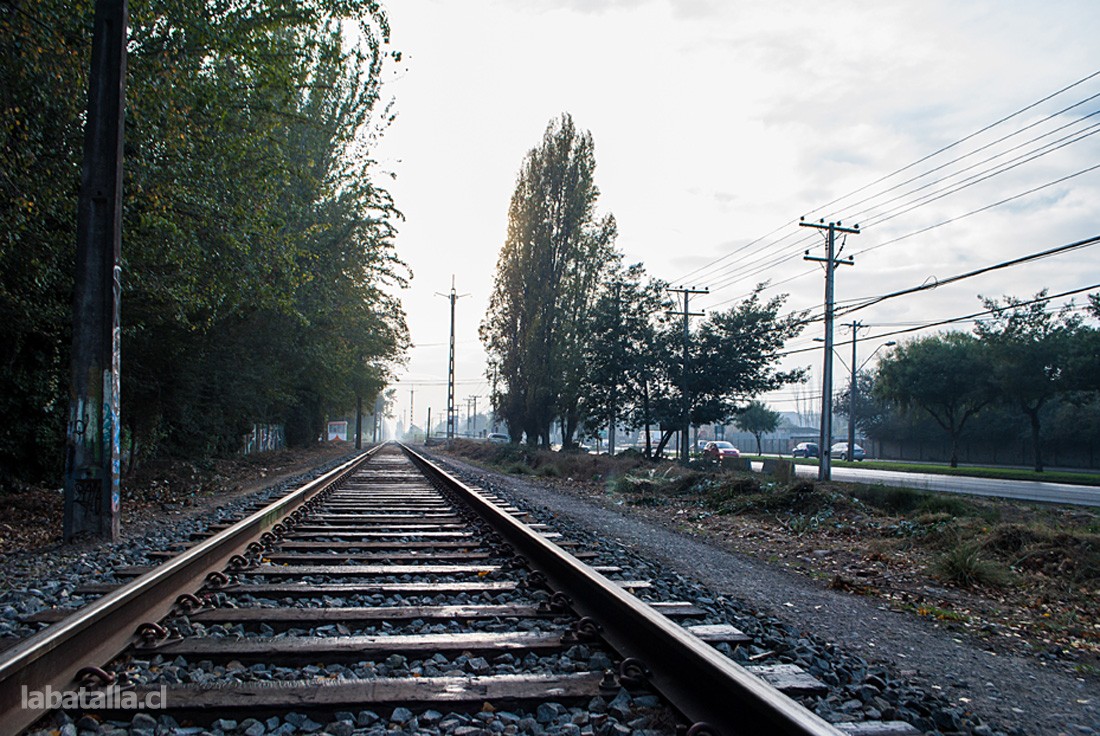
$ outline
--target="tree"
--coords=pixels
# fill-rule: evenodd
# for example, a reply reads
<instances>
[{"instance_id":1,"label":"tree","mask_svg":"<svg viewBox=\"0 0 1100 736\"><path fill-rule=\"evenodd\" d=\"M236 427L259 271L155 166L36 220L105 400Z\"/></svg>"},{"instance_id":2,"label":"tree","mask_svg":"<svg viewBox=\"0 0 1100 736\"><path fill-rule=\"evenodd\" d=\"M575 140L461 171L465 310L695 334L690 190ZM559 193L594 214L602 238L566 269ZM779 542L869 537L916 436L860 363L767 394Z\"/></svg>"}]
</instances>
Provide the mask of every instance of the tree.
<instances>
[{"instance_id":1,"label":"tree","mask_svg":"<svg viewBox=\"0 0 1100 736\"><path fill-rule=\"evenodd\" d=\"M893 406L875 394L876 374L868 371L860 371L856 377L856 409L855 427L866 436L879 437L879 429L890 422ZM848 418L851 408L851 379L848 384L834 396L834 405L837 414Z\"/></svg>"},{"instance_id":2,"label":"tree","mask_svg":"<svg viewBox=\"0 0 1100 736\"><path fill-rule=\"evenodd\" d=\"M400 359L407 338L402 311L390 291L405 281L405 270L392 247L393 224L400 216L387 192L374 184L368 146L392 117L379 100L389 21L372 0L320 0L288 6L266 1L218 6L157 0L130 1L124 201L122 417L136 452L194 455L235 451L251 422L287 422L289 436L312 442L324 412L367 387L375 393ZM0 475L48 476L59 469L64 433L77 186L80 174L81 136L86 78L92 4L43 0L0 7L0 147L6 161L0 187L0 336L4 349L0 387Z\"/></svg>"},{"instance_id":3,"label":"tree","mask_svg":"<svg viewBox=\"0 0 1100 736\"><path fill-rule=\"evenodd\" d=\"M648 431L647 397L650 379L657 363L656 316L662 314L667 302L663 296L666 285L658 280L646 280L644 266L636 263L624 269L616 263L601 288L591 311L590 336L586 346L585 359L587 388L584 403L585 427L590 432L596 432L600 427L622 425L629 427L646 426Z\"/></svg>"},{"instance_id":4,"label":"tree","mask_svg":"<svg viewBox=\"0 0 1100 736\"><path fill-rule=\"evenodd\" d=\"M595 161L592 134L578 131L568 113L549 123L540 146L530 151L524 160L510 204L507 236L500 254L489 308L479 331L490 358L490 373L494 378L493 407L504 420L514 441L525 434L529 444L549 446L550 429L555 417L562 421L563 445L569 446L581 418L581 400L584 390L584 353L589 334L589 316L597 286L612 257L616 226L610 214L598 220L594 211L599 192L594 182Z\"/></svg>"},{"instance_id":5,"label":"tree","mask_svg":"<svg viewBox=\"0 0 1100 736\"><path fill-rule=\"evenodd\" d=\"M76 207L81 168L82 117L87 97L77 91L87 89L86 63L90 50L90 17L62 0L39 0L34 3L3 3L0 7L0 181L0 483L16 475L25 480L61 476L68 393L68 358L71 341L72 289L76 233Z\"/></svg>"},{"instance_id":6,"label":"tree","mask_svg":"<svg viewBox=\"0 0 1100 736\"><path fill-rule=\"evenodd\" d=\"M375 393L407 340L401 309L382 287L403 284L402 266L392 250L393 220L400 217L387 193L374 185L364 143L386 120L376 120L386 22L364 2L321 2L256 24L255 7L238 7L214 16L191 8L134 17L131 47L133 85L128 186L134 201L127 209L127 262L132 276L125 310L123 411L132 427L159 426L167 450L189 454L232 448L243 425L260 418L286 422L288 442L312 442L321 432L325 413L333 404L350 402L366 385ZM348 13L358 21L359 43L347 43L338 19ZM235 386L233 402L211 395L210 386Z\"/></svg>"},{"instance_id":7,"label":"tree","mask_svg":"<svg viewBox=\"0 0 1100 736\"><path fill-rule=\"evenodd\" d=\"M782 295L763 302L760 296L765 285L761 283L748 298L728 310L711 313L689 340L690 366L687 383L690 425L725 423L735 416L741 403L761 394L804 379L805 369L777 370L785 343L800 333L804 325L805 313L778 315L787 296ZM682 327L668 323L659 334L658 362L656 380L658 394L653 402L655 417L665 428L657 450L658 454L678 428L683 425Z\"/></svg>"},{"instance_id":8,"label":"tree","mask_svg":"<svg viewBox=\"0 0 1100 736\"><path fill-rule=\"evenodd\" d=\"M757 455L762 454L762 445L761 438L762 434L775 431L779 424L781 417L779 413L768 409L764 403L757 400L753 400L736 414L734 418L735 424L741 429L754 435L757 445Z\"/></svg>"},{"instance_id":9,"label":"tree","mask_svg":"<svg viewBox=\"0 0 1100 736\"><path fill-rule=\"evenodd\" d=\"M1045 289L1034 298L1026 301L1009 296L1004 297L1004 301L982 298L983 304L994 313L977 324L975 331L988 346L993 356L992 379L1002 401L1014 406L1026 416L1030 425L1036 472L1043 472L1041 412L1048 402L1073 388L1070 373L1075 361L1075 344L1083 338L1081 318L1074 313L1072 302L1057 311L1049 309Z\"/></svg>"},{"instance_id":10,"label":"tree","mask_svg":"<svg viewBox=\"0 0 1100 736\"><path fill-rule=\"evenodd\" d=\"M992 369L989 353L977 339L965 333L953 332L916 339L900 345L880 361L873 394L877 397L892 402L904 409L916 406L926 411L949 436L951 445L950 465L957 468L959 436L968 421L994 399L995 394L989 377Z\"/></svg>"}]
</instances>

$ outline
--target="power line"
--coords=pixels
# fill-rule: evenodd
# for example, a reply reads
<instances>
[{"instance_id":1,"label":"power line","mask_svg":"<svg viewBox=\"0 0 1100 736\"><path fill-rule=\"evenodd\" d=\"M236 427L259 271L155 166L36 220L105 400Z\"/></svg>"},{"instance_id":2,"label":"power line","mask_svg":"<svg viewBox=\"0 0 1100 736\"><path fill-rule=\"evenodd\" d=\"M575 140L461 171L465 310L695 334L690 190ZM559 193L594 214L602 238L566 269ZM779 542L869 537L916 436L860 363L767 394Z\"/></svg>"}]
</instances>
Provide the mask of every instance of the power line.
<instances>
[{"instance_id":1,"label":"power line","mask_svg":"<svg viewBox=\"0 0 1100 736\"><path fill-rule=\"evenodd\" d=\"M986 211L1072 179L1100 168L1100 164L1097 164L978 208L861 250L855 254L860 255L934 229ZM729 273L725 278L714 283L712 290L716 291L760 273L795 257L794 253L764 263L753 270L743 273ZM911 205L909 209L886 216L865 226L864 229L875 226L956 192L979 182L974 181L933 197L924 202ZM806 271L785 280L771 284L772 288L812 272ZM743 297L740 295L711 306L719 306ZM1087 135L1092 135L1100 131L1100 124L1096 125L1097 130ZM1006 168L995 173L1002 173L1010 169ZM792 245L783 250L792 249Z\"/></svg>"},{"instance_id":2,"label":"power line","mask_svg":"<svg viewBox=\"0 0 1100 736\"><path fill-rule=\"evenodd\" d=\"M763 272L795 257L798 248L806 239L799 239L782 247L781 254L777 259L775 247L794 236L791 232L777 239L771 238L789 226L789 222L765 235L755 239L712 261L691 271L688 276L701 273L720 274L717 279L711 277L712 293ZM956 141L926 155L812 211L819 211L851 197L962 144L1100 75L1098 70ZM1099 97L1098 93L1080 100L998 139L858 202L864 204L937 171L962 161ZM1049 143L1011 162L997 164L972 177L984 180L1076 142L1092 133L1077 134ZM1045 133L939 180L940 183L983 164L994 161L1022 148L1082 122L1100 113L1096 111ZM1088 172L1089 168L957 217L938 223L938 227L1007 202ZM965 188L964 184L956 183L950 191L939 190L937 198L926 194L927 202L915 201L899 207L905 211L893 215L900 215ZM750 257L740 263L717 268L735 255L747 252ZM929 184L883 203L895 202L933 185ZM928 227L908 235L927 232ZM794 279L785 279L771 287ZM866 253L879 245L862 251ZM967 186L979 183L973 180Z\"/></svg>"},{"instance_id":3,"label":"power line","mask_svg":"<svg viewBox=\"0 0 1100 736\"><path fill-rule=\"evenodd\" d=\"M862 255L886 246L930 231L1011 202L1026 196L1077 177L1095 170L1100 169L1100 163L1045 183L970 211L910 232L856 252L853 256ZM769 289L791 282L815 272L811 269L796 274L780 281L769 283ZM709 305L713 309L744 298L751 292L744 292L719 302Z\"/></svg>"},{"instance_id":4,"label":"power line","mask_svg":"<svg viewBox=\"0 0 1100 736\"><path fill-rule=\"evenodd\" d=\"M986 309L965 315L926 322L914 326L877 334L862 338L866 340L879 339L918 332L929 328L974 321L981 317L1004 311L1004 307ZM1095 290L1100 288L1100 282L1087 286L1073 289L1056 294L1039 297L1019 302L1016 306L1026 306L1037 303L1046 302ZM782 357L821 350L821 346L813 346L785 351L778 355ZM836 344L841 345L850 344L850 341L844 341Z\"/></svg>"},{"instance_id":5,"label":"power line","mask_svg":"<svg viewBox=\"0 0 1100 736\"><path fill-rule=\"evenodd\" d=\"M1071 140L1060 139L1046 146L1055 146L1043 152L1023 155L1004 163L977 173L959 182L929 193L912 202L903 204L878 216L869 223L865 223L865 227L869 228L900 216L1012 170L1100 132L1100 123L1091 126L1092 132L1083 133ZM947 180L967 170L964 169L947 177L941 178L907 194L911 194L922 189ZM861 216L868 212L863 212L856 216L865 219Z\"/></svg>"},{"instance_id":6,"label":"power line","mask_svg":"<svg viewBox=\"0 0 1100 736\"><path fill-rule=\"evenodd\" d=\"M1068 110L1099 97L1100 93L1090 97L1034 123L1004 136L972 151L897 184L872 196L851 204L850 207L856 207L871 201L890 192L935 173L1006 140L1016 136L1029 129L1054 118ZM1006 150L988 157L957 172L934 182L934 184L980 165L993 161L1017 150L1091 118L1100 115L1100 109L1014 146ZM918 191L931 185L927 184L913 191ZM906 195L900 195L887 203L891 202Z\"/></svg>"},{"instance_id":7,"label":"power line","mask_svg":"<svg viewBox=\"0 0 1100 736\"><path fill-rule=\"evenodd\" d=\"M837 198L817 209L819 210L834 205L841 201L935 157L1004 123L1100 75L1099 69L1074 82L982 128L923 157L847 194Z\"/></svg>"},{"instance_id":8,"label":"power line","mask_svg":"<svg viewBox=\"0 0 1100 736\"><path fill-rule=\"evenodd\" d=\"M869 307L890 299L933 289L987 273L1050 257L1100 243L1100 234L1089 238L1009 260L932 282L878 296L859 304L841 308L839 315L849 314Z\"/></svg>"},{"instance_id":9,"label":"power line","mask_svg":"<svg viewBox=\"0 0 1100 736\"><path fill-rule=\"evenodd\" d=\"M1000 200L960 215L892 239L864 249L854 255L860 255L900 241L945 225L958 221L1016 200L1028 195L1072 179L1100 168L1100 163L1032 188L1012 196Z\"/></svg>"}]
</instances>

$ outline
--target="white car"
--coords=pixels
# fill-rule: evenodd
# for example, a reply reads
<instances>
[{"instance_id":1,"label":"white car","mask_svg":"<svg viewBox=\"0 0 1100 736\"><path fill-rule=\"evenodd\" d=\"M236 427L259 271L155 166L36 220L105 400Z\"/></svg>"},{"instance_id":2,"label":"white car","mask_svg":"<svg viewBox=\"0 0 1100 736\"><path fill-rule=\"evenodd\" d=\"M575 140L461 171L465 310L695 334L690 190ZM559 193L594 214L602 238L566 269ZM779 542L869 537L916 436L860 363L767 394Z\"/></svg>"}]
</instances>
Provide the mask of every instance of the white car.
<instances>
[{"instance_id":1,"label":"white car","mask_svg":"<svg viewBox=\"0 0 1100 736\"><path fill-rule=\"evenodd\" d=\"M830 454L832 458L840 460L847 460L862 461L865 457L865 450L858 444L853 445L854 449L849 458L848 449L848 442L841 442L833 445L830 449Z\"/></svg>"},{"instance_id":2,"label":"white car","mask_svg":"<svg viewBox=\"0 0 1100 736\"><path fill-rule=\"evenodd\" d=\"M509 435L500 433L490 433L487 437L487 441L491 443L506 444L511 442Z\"/></svg>"}]
</instances>

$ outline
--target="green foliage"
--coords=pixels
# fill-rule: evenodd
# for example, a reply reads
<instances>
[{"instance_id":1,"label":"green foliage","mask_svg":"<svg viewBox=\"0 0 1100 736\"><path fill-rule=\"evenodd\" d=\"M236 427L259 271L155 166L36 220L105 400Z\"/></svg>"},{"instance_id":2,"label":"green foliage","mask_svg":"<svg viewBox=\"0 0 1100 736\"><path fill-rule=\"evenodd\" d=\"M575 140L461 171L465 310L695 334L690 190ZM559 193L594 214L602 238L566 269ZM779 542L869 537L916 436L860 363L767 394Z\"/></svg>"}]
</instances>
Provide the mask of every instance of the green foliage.
<instances>
[{"instance_id":1,"label":"green foliage","mask_svg":"<svg viewBox=\"0 0 1100 736\"><path fill-rule=\"evenodd\" d=\"M586 345L585 356L587 390L583 402L585 426L591 433L612 423L631 428L649 425L648 398L652 377L661 362L660 349L665 346L657 340L655 315L661 315L669 305L663 295L667 284L658 280L646 280L644 268L639 263L623 269L615 262L598 292L591 314L590 337Z\"/></svg>"},{"instance_id":2,"label":"green foliage","mask_svg":"<svg viewBox=\"0 0 1100 736\"><path fill-rule=\"evenodd\" d=\"M1034 466L1037 472L1043 472L1041 412L1045 405L1059 395L1075 388L1075 379L1084 388L1095 384L1095 375L1100 369L1100 357L1094 354L1090 357L1078 347L1086 345L1096 346L1095 336L1082 329L1082 318L1075 314L1071 303L1059 310L1050 310L1044 289L1033 299L1025 301L1007 295L1002 303L993 299L983 299L983 305L993 313L988 319L979 322L975 330L989 350L992 360L992 380L1001 402L1017 408L1029 419L1033 445L1035 449Z\"/></svg>"},{"instance_id":3,"label":"green foliage","mask_svg":"<svg viewBox=\"0 0 1100 736\"><path fill-rule=\"evenodd\" d=\"M849 491L852 496L869 505L892 514L935 513L942 512L957 516L975 514L975 506L964 499L946 494L927 492L913 489L875 485L877 486L855 486Z\"/></svg>"},{"instance_id":4,"label":"green foliage","mask_svg":"<svg viewBox=\"0 0 1100 736\"><path fill-rule=\"evenodd\" d=\"M1003 523L992 528L982 542L983 549L999 557L1016 570L1039 573L1052 578L1062 578L1072 585L1092 587L1100 580L1100 532L1087 528L1074 530L1055 528L1043 523Z\"/></svg>"},{"instance_id":5,"label":"green foliage","mask_svg":"<svg viewBox=\"0 0 1100 736\"><path fill-rule=\"evenodd\" d=\"M757 454L761 454L761 436L765 433L774 432L778 426L781 418L780 414L767 408L765 404L757 400L753 400L745 407L739 410L735 416L734 421L737 427L754 435L757 442Z\"/></svg>"},{"instance_id":6,"label":"green foliage","mask_svg":"<svg viewBox=\"0 0 1100 736\"><path fill-rule=\"evenodd\" d=\"M978 323L974 334L951 333L910 341L882 360L876 374L860 374L856 422L869 435L882 441L934 442L927 427L934 422L951 440L952 467L956 466L960 444L967 441L988 456L989 449L1007 460L1026 443L1034 458L1015 457L1016 464L1033 459L1036 472L1044 472L1044 453L1054 447L1087 456L1100 434L1100 331L1077 312L1072 303L1057 309L1051 308L1045 290L1030 299L982 299L992 315ZM837 395L839 410L846 413L850 387ZM1087 313L1096 318L1097 295L1092 295ZM906 411L918 407L922 412Z\"/></svg>"},{"instance_id":7,"label":"green foliage","mask_svg":"<svg viewBox=\"0 0 1100 736\"><path fill-rule=\"evenodd\" d=\"M918 407L926 411L949 436L951 443L951 467L958 467L958 437L968 421L996 398L994 388L989 378L992 370L989 354L977 339L967 334L955 332L915 339L901 345L880 361L875 391L878 396L903 408Z\"/></svg>"},{"instance_id":8,"label":"green foliage","mask_svg":"<svg viewBox=\"0 0 1100 736\"><path fill-rule=\"evenodd\" d=\"M380 78L389 33L387 19L371 0L346 0L213 6L169 0L131 0L127 74L123 247L122 417L141 457L167 452L193 456L234 451L251 422L286 422L288 438L313 442L327 412L354 405L356 393L371 402L408 343L403 314L390 292L406 279L392 246L393 224L400 217L387 193L373 182L369 146L392 117L380 100ZM59 458L67 404L69 332L76 194L79 185L92 4L44 0L0 7L0 141L6 166L0 185L0 339L8 349L0 376L0 475L35 458ZM54 462L30 474L57 471ZM356 40L342 31L350 21Z\"/></svg>"},{"instance_id":9,"label":"green foliage","mask_svg":"<svg viewBox=\"0 0 1100 736\"><path fill-rule=\"evenodd\" d=\"M559 417L563 425L563 444L569 446L582 417L580 404L585 388L584 351L590 333L589 317L596 288L612 257L616 226L612 216L596 219L595 207L599 192L594 182L595 161L592 134L577 130L569 114L550 122L540 146L530 151L523 163L510 204L507 237L500 254L489 308L480 330L495 378L493 408L511 428L521 428L529 443L549 447L550 426Z\"/></svg>"},{"instance_id":10,"label":"green foliage","mask_svg":"<svg viewBox=\"0 0 1100 736\"><path fill-rule=\"evenodd\" d=\"M80 177L81 117L86 100L86 70L90 48L89 31L91 3L42 0L35 3L0 3L0 174L0 421L0 482L15 474L25 478L60 477L67 408L72 281L75 253L76 195Z\"/></svg>"},{"instance_id":11,"label":"green foliage","mask_svg":"<svg viewBox=\"0 0 1100 736\"><path fill-rule=\"evenodd\" d=\"M660 329L654 349L657 359L651 376L650 399L652 420L666 427L661 446L672 435L672 428L684 425L685 388L690 409L689 424L693 426L726 422L739 412L739 402L805 379L805 369L777 370L786 342L801 333L806 313L779 314L787 296L777 296L765 302L760 298L765 284L760 284L750 296L728 310L711 313L689 340L688 374L685 379L683 365L683 326L669 321Z\"/></svg>"}]
</instances>

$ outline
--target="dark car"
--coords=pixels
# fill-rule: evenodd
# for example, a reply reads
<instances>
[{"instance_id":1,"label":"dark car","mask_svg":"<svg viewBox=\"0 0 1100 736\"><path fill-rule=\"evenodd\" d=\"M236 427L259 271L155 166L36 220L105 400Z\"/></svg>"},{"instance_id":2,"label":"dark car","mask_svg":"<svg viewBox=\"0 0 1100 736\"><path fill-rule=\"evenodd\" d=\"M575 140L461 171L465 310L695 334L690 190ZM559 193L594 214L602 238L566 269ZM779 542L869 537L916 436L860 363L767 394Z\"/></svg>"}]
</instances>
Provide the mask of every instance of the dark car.
<instances>
[{"instance_id":1,"label":"dark car","mask_svg":"<svg viewBox=\"0 0 1100 736\"><path fill-rule=\"evenodd\" d=\"M792 457L812 458L816 458L820 455L818 443L810 442L803 442L796 445L792 451Z\"/></svg>"},{"instance_id":2,"label":"dark car","mask_svg":"<svg viewBox=\"0 0 1100 736\"><path fill-rule=\"evenodd\" d=\"M735 458L740 457L740 453L738 449L728 441L711 441L706 444L703 451L704 457L715 460L720 460L723 458Z\"/></svg>"}]
</instances>

